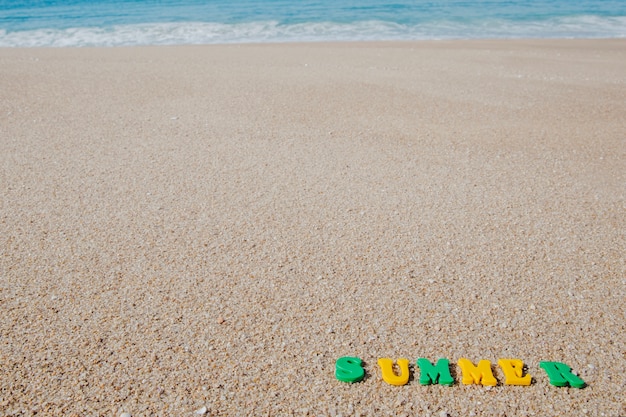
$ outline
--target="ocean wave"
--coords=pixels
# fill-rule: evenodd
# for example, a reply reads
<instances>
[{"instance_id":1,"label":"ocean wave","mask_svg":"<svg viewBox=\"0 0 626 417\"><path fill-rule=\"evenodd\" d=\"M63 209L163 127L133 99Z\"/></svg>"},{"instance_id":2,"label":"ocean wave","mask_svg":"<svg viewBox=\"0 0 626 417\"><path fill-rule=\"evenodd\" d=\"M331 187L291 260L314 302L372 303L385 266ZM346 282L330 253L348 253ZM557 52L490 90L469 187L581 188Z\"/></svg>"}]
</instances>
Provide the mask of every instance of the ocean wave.
<instances>
[{"instance_id":1,"label":"ocean wave","mask_svg":"<svg viewBox=\"0 0 626 417\"><path fill-rule=\"evenodd\" d=\"M45 29L18 31L0 30L0 47L71 47L206 44L339 41L415 40L448 39L515 38L626 38L626 16L612 17L588 16L577 16L524 22L492 19L465 22L441 20L411 25L374 20L349 23L318 22L290 24L281 24L276 21L264 21L232 24L192 22L119 25L107 27L86 27L63 29Z\"/></svg>"}]
</instances>

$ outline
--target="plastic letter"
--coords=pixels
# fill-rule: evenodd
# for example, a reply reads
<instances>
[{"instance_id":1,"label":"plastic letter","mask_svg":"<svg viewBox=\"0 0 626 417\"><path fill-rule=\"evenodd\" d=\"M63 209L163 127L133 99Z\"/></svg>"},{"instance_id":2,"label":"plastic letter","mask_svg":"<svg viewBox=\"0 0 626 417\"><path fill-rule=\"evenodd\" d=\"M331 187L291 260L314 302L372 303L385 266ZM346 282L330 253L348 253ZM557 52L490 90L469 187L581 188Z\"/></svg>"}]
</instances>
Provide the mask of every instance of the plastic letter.
<instances>
[{"instance_id":1,"label":"plastic letter","mask_svg":"<svg viewBox=\"0 0 626 417\"><path fill-rule=\"evenodd\" d=\"M362 362L360 358L356 357L342 357L336 360L336 368L335 375L338 380L345 382L352 383L361 381L364 378L365 374L364 370L361 365Z\"/></svg>"},{"instance_id":2,"label":"plastic letter","mask_svg":"<svg viewBox=\"0 0 626 417\"><path fill-rule=\"evenodd\" d=\"M569 385L576 388L583 388L587 385L582 379L572 373L570 367L564 363L556 362L542 362L538 365L548 373L550 383L555 386L561 387Z\"/></svg>"},{"instance_id":3,"label":"plastic letter","mask_svg":"<svg viewBox=\"0 0 626 417\"><path fill-rule=\"evenodd\" d=\"M491 369L491 363L487 360L481 360L476 367L469 359L461 358L458 362L459 367L461 367L463 375L462 382L464 385L479 384L486 386L497 386L497 381L493 375Z\"/></svg>"},{"instance_id":4,"label":"plastic letter","mask_svg":"<svg viewBox=\"0 0 626 417\"><path fill-rule=\"evenodd\" d=\"M522 377L523 373L523 369L524 365L522 360L518 359L499 359L498 364L502 369L505 376L505 385L520 385L527 386L531 384L531 376L528 374Z\"/></svg>"},{"instance_id":5,"label":"plastic letter","mask_svg":"<svg viewBox=\"0 0 626 417\"><path fill-rule=\"evenodd\" d=\"M427 359L423 358L418 358L417 363L421 373L419 381L420 385L427 385L439 383L441 385L451 386L455 383L450 373L448 359L440 358L435 366Z\"/></svg>"},{"instance_id":6,"label":"plastic letter","mask_svg":"<svg viewBox=\"0 0 626 417\"><path fill-rule=\"evenodd\" d=\"M408 367L409 361L406 359L398 359L397 363L400 369L400 374L396 375L393 370L393 361L388 358L378 358L378 364L381 369L383 380L389 384L399 386L404 385L408 382L409 376L409 371Z\"/></svg>"}]
</instances>

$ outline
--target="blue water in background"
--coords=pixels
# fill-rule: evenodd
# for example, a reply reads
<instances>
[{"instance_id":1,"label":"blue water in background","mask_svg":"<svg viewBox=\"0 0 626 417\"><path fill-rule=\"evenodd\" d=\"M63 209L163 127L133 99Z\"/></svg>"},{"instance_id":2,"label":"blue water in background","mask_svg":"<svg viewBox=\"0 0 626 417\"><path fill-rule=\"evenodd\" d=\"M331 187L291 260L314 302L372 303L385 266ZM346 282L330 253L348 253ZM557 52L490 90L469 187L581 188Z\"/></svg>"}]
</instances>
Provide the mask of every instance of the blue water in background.
<instances>
[{"instance_id":1,"label":"blue water in background","mask_svg":"<svg viewBox=\"0 0 626 417\"><path fill-rule=\"evenodd\" d=\"M486 0L449 0L445 1L405 0L378 1L370 0L95 0L0 0L0 46L103 46L322 41L506 38L626 38L626 0L538 0L516 1Z\"/></svg>"}]
</instances>

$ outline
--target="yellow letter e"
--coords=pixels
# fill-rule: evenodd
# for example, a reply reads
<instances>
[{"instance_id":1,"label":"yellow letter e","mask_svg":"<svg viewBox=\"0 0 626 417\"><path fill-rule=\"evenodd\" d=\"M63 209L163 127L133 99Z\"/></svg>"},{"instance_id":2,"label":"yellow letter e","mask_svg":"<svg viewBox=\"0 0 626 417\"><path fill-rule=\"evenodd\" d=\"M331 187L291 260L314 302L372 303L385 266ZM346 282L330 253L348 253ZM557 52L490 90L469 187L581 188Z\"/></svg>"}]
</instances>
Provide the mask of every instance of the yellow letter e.
<instances>
[{"instance_id":1,"label":"yellow letter e","mask_svg":"<svg viewBox=\"0 0 626 417\"><path fill-rule=\"evenodd\" d=\"M528 374L522 377L523 373L523 361L519 359L499 359L498 364L502 369L502 370L505 375L505 385L520 385L527 386L531 384L531 376Z\"/></svg>"}]
</instances>

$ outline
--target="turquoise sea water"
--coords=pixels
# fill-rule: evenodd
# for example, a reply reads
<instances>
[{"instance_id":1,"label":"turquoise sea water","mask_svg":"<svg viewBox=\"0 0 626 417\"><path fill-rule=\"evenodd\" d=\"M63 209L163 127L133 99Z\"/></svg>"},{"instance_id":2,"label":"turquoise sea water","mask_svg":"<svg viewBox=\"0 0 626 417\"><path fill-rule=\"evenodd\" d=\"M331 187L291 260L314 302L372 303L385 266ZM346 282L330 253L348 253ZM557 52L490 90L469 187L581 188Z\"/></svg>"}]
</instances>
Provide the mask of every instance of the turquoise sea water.
<instances>
[{"instance_id":1,"label":"turquoise sea water","mask_svg":"<svg viewBox=\"0 0 626 417\"><path fill-rule=\"evenodd\" d=\"M405 0L376 1L370 0L95 0L0 0L0 46L105 46L313 41L505 38L626 38L626 0L538 0L516 1L494 0L449 0L445 1Z\"/></svg>"}]
</instances>

